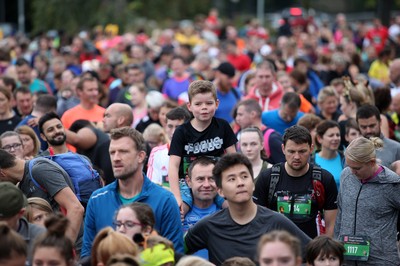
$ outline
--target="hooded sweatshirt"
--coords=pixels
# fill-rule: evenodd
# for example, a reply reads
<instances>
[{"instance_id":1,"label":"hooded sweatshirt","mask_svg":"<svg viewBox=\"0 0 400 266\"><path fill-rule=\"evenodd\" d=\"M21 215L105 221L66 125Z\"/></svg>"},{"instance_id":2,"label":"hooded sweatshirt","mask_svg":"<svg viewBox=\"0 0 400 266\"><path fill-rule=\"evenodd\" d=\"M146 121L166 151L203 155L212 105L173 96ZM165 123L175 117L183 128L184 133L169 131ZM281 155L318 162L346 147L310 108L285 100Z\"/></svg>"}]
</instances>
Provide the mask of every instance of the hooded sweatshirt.
<instances>
[{"instance_id":1,"label":"hooded sweatshirt","mask_svg":"<svg viewBox=\"0 0 400 266\"><path fill-rule=\"evenodd\" d=\"M351 171L349 166L342 171L340 188L338 196L338 211L335 225L334 234L335 238L339 239L342 235L349 235L364 236L370 239L370 254L367 262L358 261L358 266L370 265L379 266L399 265L400 261L397 249L396 239L397 223L400 206L400 177L394 172L383 166L383 170L375 177L363 184ZM347 265L356 265L354 261L350 261Z\"/></svg>"},{"instance_id":2,"label":"hooded sweatshirt","mask_svg":"<svg viewBox=\"0 0 400 266\"><path fill-rule=\"evenodd\" d=\"M256 87L250 90L249 94L246 97L246 99L254 99L258 101L263 111L265 111L274 110L279 108L281 99L283 95L283 90L280 84L276 82L275 81L272 85L272 90L269 96L267 97L262 97L259 92L259 89Z\"/></svg>"}]
</instances>

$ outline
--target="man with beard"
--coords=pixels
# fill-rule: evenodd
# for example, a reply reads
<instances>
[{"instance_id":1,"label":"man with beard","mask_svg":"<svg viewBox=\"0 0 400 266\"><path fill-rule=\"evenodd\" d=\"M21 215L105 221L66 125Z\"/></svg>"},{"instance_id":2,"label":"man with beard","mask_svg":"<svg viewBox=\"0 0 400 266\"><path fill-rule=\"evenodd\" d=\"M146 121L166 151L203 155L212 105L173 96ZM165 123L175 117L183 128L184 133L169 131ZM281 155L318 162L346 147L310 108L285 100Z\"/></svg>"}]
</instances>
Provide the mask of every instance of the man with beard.
<instances>
[{"instance_id":1,"label":"man with beard","mask_svg":"<svg viewBox=\"0 0 400 266\"><path fill-rule=\"evenodd\" d=\"M285 163L276 164L271 168L262 173L256 184L254 194L255 202L260 205L282 213L291 220L305 233L311 238L313 238L322 233L320 225L316 221L319 213L323 213L325 220L325 229L327 235L332 236L336 217L337 209L336 199L337 197L337 188L333 176L327 171L308 163L310 155L314 149L310 132L306 128L296 125L287 129L283 137L282 149L286 159Z\"/></svg>"},{"instance_id":2,"label":"man with beard","mask_svg":"<svg viewBox=\"0 0 400 266\"><path fill-rule=\"evenodd\" d=\"M89 201L86 210L84 229L83 247L81 257L85 257L90 256L93 241L97 233L102 229L108 226L113 226L113 217L120 206L134 202L141 202L149 204L153 210L155 217L155 228L159 234L173 242L175 250L179 252L183 252L183 238L181 225L179 208L173 194L160 186L152 182L143 174L142 170L146 155L146 145L143 137L137 130L127 127L123 127L111 130L110 134L111 140L109 150L113 170L116 181L94 192ZM124 221L124 226L127 227L127 221Z\"/></svg>"},{"instance_id":3,"label":"man with beard","mask_svg":"<svg viewBox=\"0 0 400 266\"><path fill-rule=\"evenodd\" d=\"M58 115L53 112L44 115L40 118L39 122L39 126L40 134L41 138L47 142L49 148L41 153L40 155L44 156L58 154L65 153L69 151L66 144L66 135L64 127Z\"/></svg>"},{"instance_id":4,"label":"man with beard","mask_svg":"<svg viewBox=\"0 0 400 266\"><path fill-rule=\"evenodd\" d=\"M219 100L219 104L218 108L215 113L216 117L224 119L229 123L233 122L233 118L231 114L233 109L237 102L241 99L241 95L239 91L232 87L232 81L235 75L235 69L233 65L228 62L222 62L216 70L216 78L213 83L216 85L217 91L217 97Z\"/></svg>"},{"instance_id":5,"label":"man with beard","mask_svg":"<svg viewBox=\"0 0 400 266\"><path fill-rule=\"evenodd\" d=\"M383 141L383 148L376 150L376 156L379 161L380 159L380 164L389 168L393 162L400 160L400 143L385 137L381 132L381 118L379 110L376 106L370 105L364 105L357 109L356 120L359 126L360 131L362 136L366 138L375 137L381 138Z\"/></svg>"}]
</instances>

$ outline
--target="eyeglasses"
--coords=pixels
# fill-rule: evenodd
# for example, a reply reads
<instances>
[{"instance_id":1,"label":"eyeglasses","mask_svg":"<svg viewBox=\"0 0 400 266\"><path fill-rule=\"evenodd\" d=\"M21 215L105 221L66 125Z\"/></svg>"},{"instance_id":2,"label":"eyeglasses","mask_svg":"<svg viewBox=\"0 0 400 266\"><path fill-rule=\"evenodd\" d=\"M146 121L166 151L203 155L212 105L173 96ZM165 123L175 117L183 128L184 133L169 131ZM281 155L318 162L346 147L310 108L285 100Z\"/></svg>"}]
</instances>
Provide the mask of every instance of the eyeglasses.
<instances>
[{"instance_id":1,"label":"eyeglasses","mask_svg":"<svg viewBox=\"0 0 400 266\"><path fill-rule=\"evenodd\" d=\"M127 229L131 229L135 227L136 226L142 226L142 224L141 223L137 223L132 221L120 222L122 221L115 221L113 224L117 227L115 228L119 228L123 226Z\"/></svg>"},{"instance_id":2,"label":"eyeglasses","mask_svg":"<svg viewBox=\"0 0 400 266\"><path fill-rule=\"evenodd\" d=\"M2 149L6 150L7 151L11 151L12 149L16 150L22 147L22 144L20 143L15 143L15 144L3 146Z\"/></svg>"}]
</instances>

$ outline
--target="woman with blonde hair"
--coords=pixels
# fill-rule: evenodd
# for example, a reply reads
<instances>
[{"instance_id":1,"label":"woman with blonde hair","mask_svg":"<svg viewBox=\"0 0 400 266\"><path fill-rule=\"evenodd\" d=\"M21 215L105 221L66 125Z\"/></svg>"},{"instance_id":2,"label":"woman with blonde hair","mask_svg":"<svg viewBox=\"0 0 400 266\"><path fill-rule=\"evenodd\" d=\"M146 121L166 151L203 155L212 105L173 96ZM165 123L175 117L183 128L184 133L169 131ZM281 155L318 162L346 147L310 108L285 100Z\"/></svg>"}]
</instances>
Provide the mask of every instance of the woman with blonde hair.
<instances>
[{"instance_id":1,"label":"woman with blonde hair","mask_svg":"<svg viewBox=\"0 0 400 266\"><path fill-rule=\"evenodd\" d=\"M25 159L31 159L38 155L38 154L40 150L40 143L39 139L36 134L32 128L26 125L24 125L15 129L14 131L19 134L20 137L23 143L24 151L24 155Z\"/></svg>"},{"instance_id":2,"label":"woman with blonde hair","mask_svg":"<svg viewBox=\"0 0 400 266\"><path fill-rule=\"evenodd\" d=\"M375 137L368 139L363 136L353 140L346 149L345 154L347 167L342 171L340 185L340 189L337 202L338 208L334 232L334 238L349 244L355 237L360 245L368 245L368 249L357 256L345 256L345 260L350 260L354 264L357 260L359 265L400 265L400 259L398 255L396 238L398 214L400 210L400 194L398 190L400 186L400 176L393 172L388 168L379 164L376 155L376 149L384 147L382 139ZM367 261L367 263L359 262L361 261Z\"/></svg>"},{"instance_id":3,"label":"woman with blonde hair","mask_svg":"<svg viewBox=\"0 0 400 266\"><path fill-rule=\"evenodd\" d=\"M214 266L214 264L200 257L194 256L186 256L182 258L181 258L177 264L175 265L178 266Z\"/></svg>"},{"instance_id":4,"label":"woman with blonde hair","mask_svg":"<svg viewBox=\"0 0 400 266\"><path fill-rule=\"evenodd\" d=\"M51 205L45 200L41 198L37 197L33 197L26 200L28 201L28 205L26 213L26 217L28 221L28 222L39 225L44 226L45 224L45 220L49 215L53 213L53 211Z\"/></svg>"},{"instance_id":5,"label":"woman with blonde hair","mask_svg":"<svg viewBox=\"0 0 400 266\"><path fill-rule=\"evenodd\" d=\"M262 236L259 241L257 251L257 259L260 266L264 266L271 265L271 263L278 264L285 262L285 265L290 266L300 266L302 262L301 249L301 245L299 239L293 236L285 231L280 231L276 230Z\"/></svg>"},{"instance_id":6,"label":"woman with blonde hair","mask_svg":"<svg viewBox=\"0 0 400 266\"><path fill-rule=\"evenodd\" d=\"M91 251L92 256L91 265L94 266L104 266L111 257L116 254L129 254L135 256L137 256L139 252L138 247L131 239L126 236L115 231L110 227L106 227L99 232L93 241L92 252Z\"/></svg>"},{"instance_id":7,"label":"woman with blonde hair","mask_svg":"<svg viewBox=\"0 0 400 266\"><path fill-rule=\"evenodd\" d=\"M347 121L347 119L352 118L356 118L356 116L357 108L364 104L368 103L367 99L357 87L353 85L349 79L345 79L344 81L345 87L341 95L340 96L340 100L342 115L339 117L338 122L343 121Z\"/></svg>"},{"instance_id":8,"label":"woman with blonde hair","mask_svg":"<svg viewBox=\"0 0 400 266\"><path fill-rule=\"evenodd\" d=\"M357 109L364 104L368 103L367 97L354 85L351 82L348 78L344 78L343 83L344 81L344 89L340 97L340 104L341 104L340 108L342 112L338 120L340 128L341 138L341 143L340 148L344 147L348 145L348 143L345 138L346 131L345 127L349 119L355 119L356 117Z\"/></svg>"},{"instance_id":9,"label":"woman with blonde hair","mask_svg":"<svg viewBox=\"0 0 400 266\"><path fill-rule=\"evenodd\" d=\"M319 111L317 115L323 119L324 120L332 120L337 121L340 115L340 113L338 110L339 98L335 89L331 86L327 86L327 87L322 88L318 94L318 98L317 101L319 109Z\"/></svg>"},{"instance_id":10,"label":"woman with blonde hair","mask_svg":"<svg viewBox=\"0 0 400 266\"><path fill-rule=\"evenodd\" d=\"M154 123L147 126L143 133L143 136L146 142L150 147L152 149L155 147L163 145L169 142L168 136L167 135L163 127L162 127L158 124Z\"/></svg>"}]
</instances>

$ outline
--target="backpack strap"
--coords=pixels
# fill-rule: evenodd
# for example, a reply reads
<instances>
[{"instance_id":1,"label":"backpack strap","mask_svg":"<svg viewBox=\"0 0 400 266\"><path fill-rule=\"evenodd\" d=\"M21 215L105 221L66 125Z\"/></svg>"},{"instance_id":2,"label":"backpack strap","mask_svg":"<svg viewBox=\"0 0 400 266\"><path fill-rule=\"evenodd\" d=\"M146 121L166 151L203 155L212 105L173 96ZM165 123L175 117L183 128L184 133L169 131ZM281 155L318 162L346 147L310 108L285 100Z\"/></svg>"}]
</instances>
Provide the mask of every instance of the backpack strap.
<instances>
[{"instance_id":1,"label":"backpack strap","mask_svg":"<svg viewBox=\"0 0 400 266\"><path fill-rule=\"evenodd\" d=\"M37 160L35 159L31 159L28 163L28 171L31 179L35 186L47 193L47 190L37 182L34 178L32 174L32 169L34 164Z\"/></svg>"},{"instance_id":2,"label":"backpack strap","mask_svg":"<svg viewBox=\"0 0 400 266\"><path fill-rule=\"evenodd\" d=\"M231 89L231 90L237 101L240 101L241 98L238 91L234 88Z\"/></svg>"},{"instance_id":3,"label":"backpack strap","mask_svg":"<svg viewBox=\"0 0 400 266\"><path fill-rule=\"evenodd\" d=\"M312 174L312 182L314 193L317 203L319 209L323 209L323 208L325 201L325 191L324 187L322 183L322 168L317 165L313 165Z\"/></svg>"},{"instance_id":4,"label":"backpack strap","mask_svg":"<svg viewBox=\"0 0 400 266\"><path fill-rule=\"evenodd\" d=\"M270 136L275 130L271 128L268 128L265 132L263 136L264 146L264 148L267 158L269 158L271 154L269 143L269 140Z\"/></svg>"},{"instance_id":5,"label":"backpack strap","mask_svg":"<svg viewBox=\"0 0 400 266\"><path fill-rule=\"evenodd\" d=\"M280 163L273 165L273 167L271 169L271 174L270 181L268 199L268 203L266 204L270 205L272 201L275 191L277 185L279 181L280 175L281 173L282 163Z\"/></svg>"}]
</instances>

